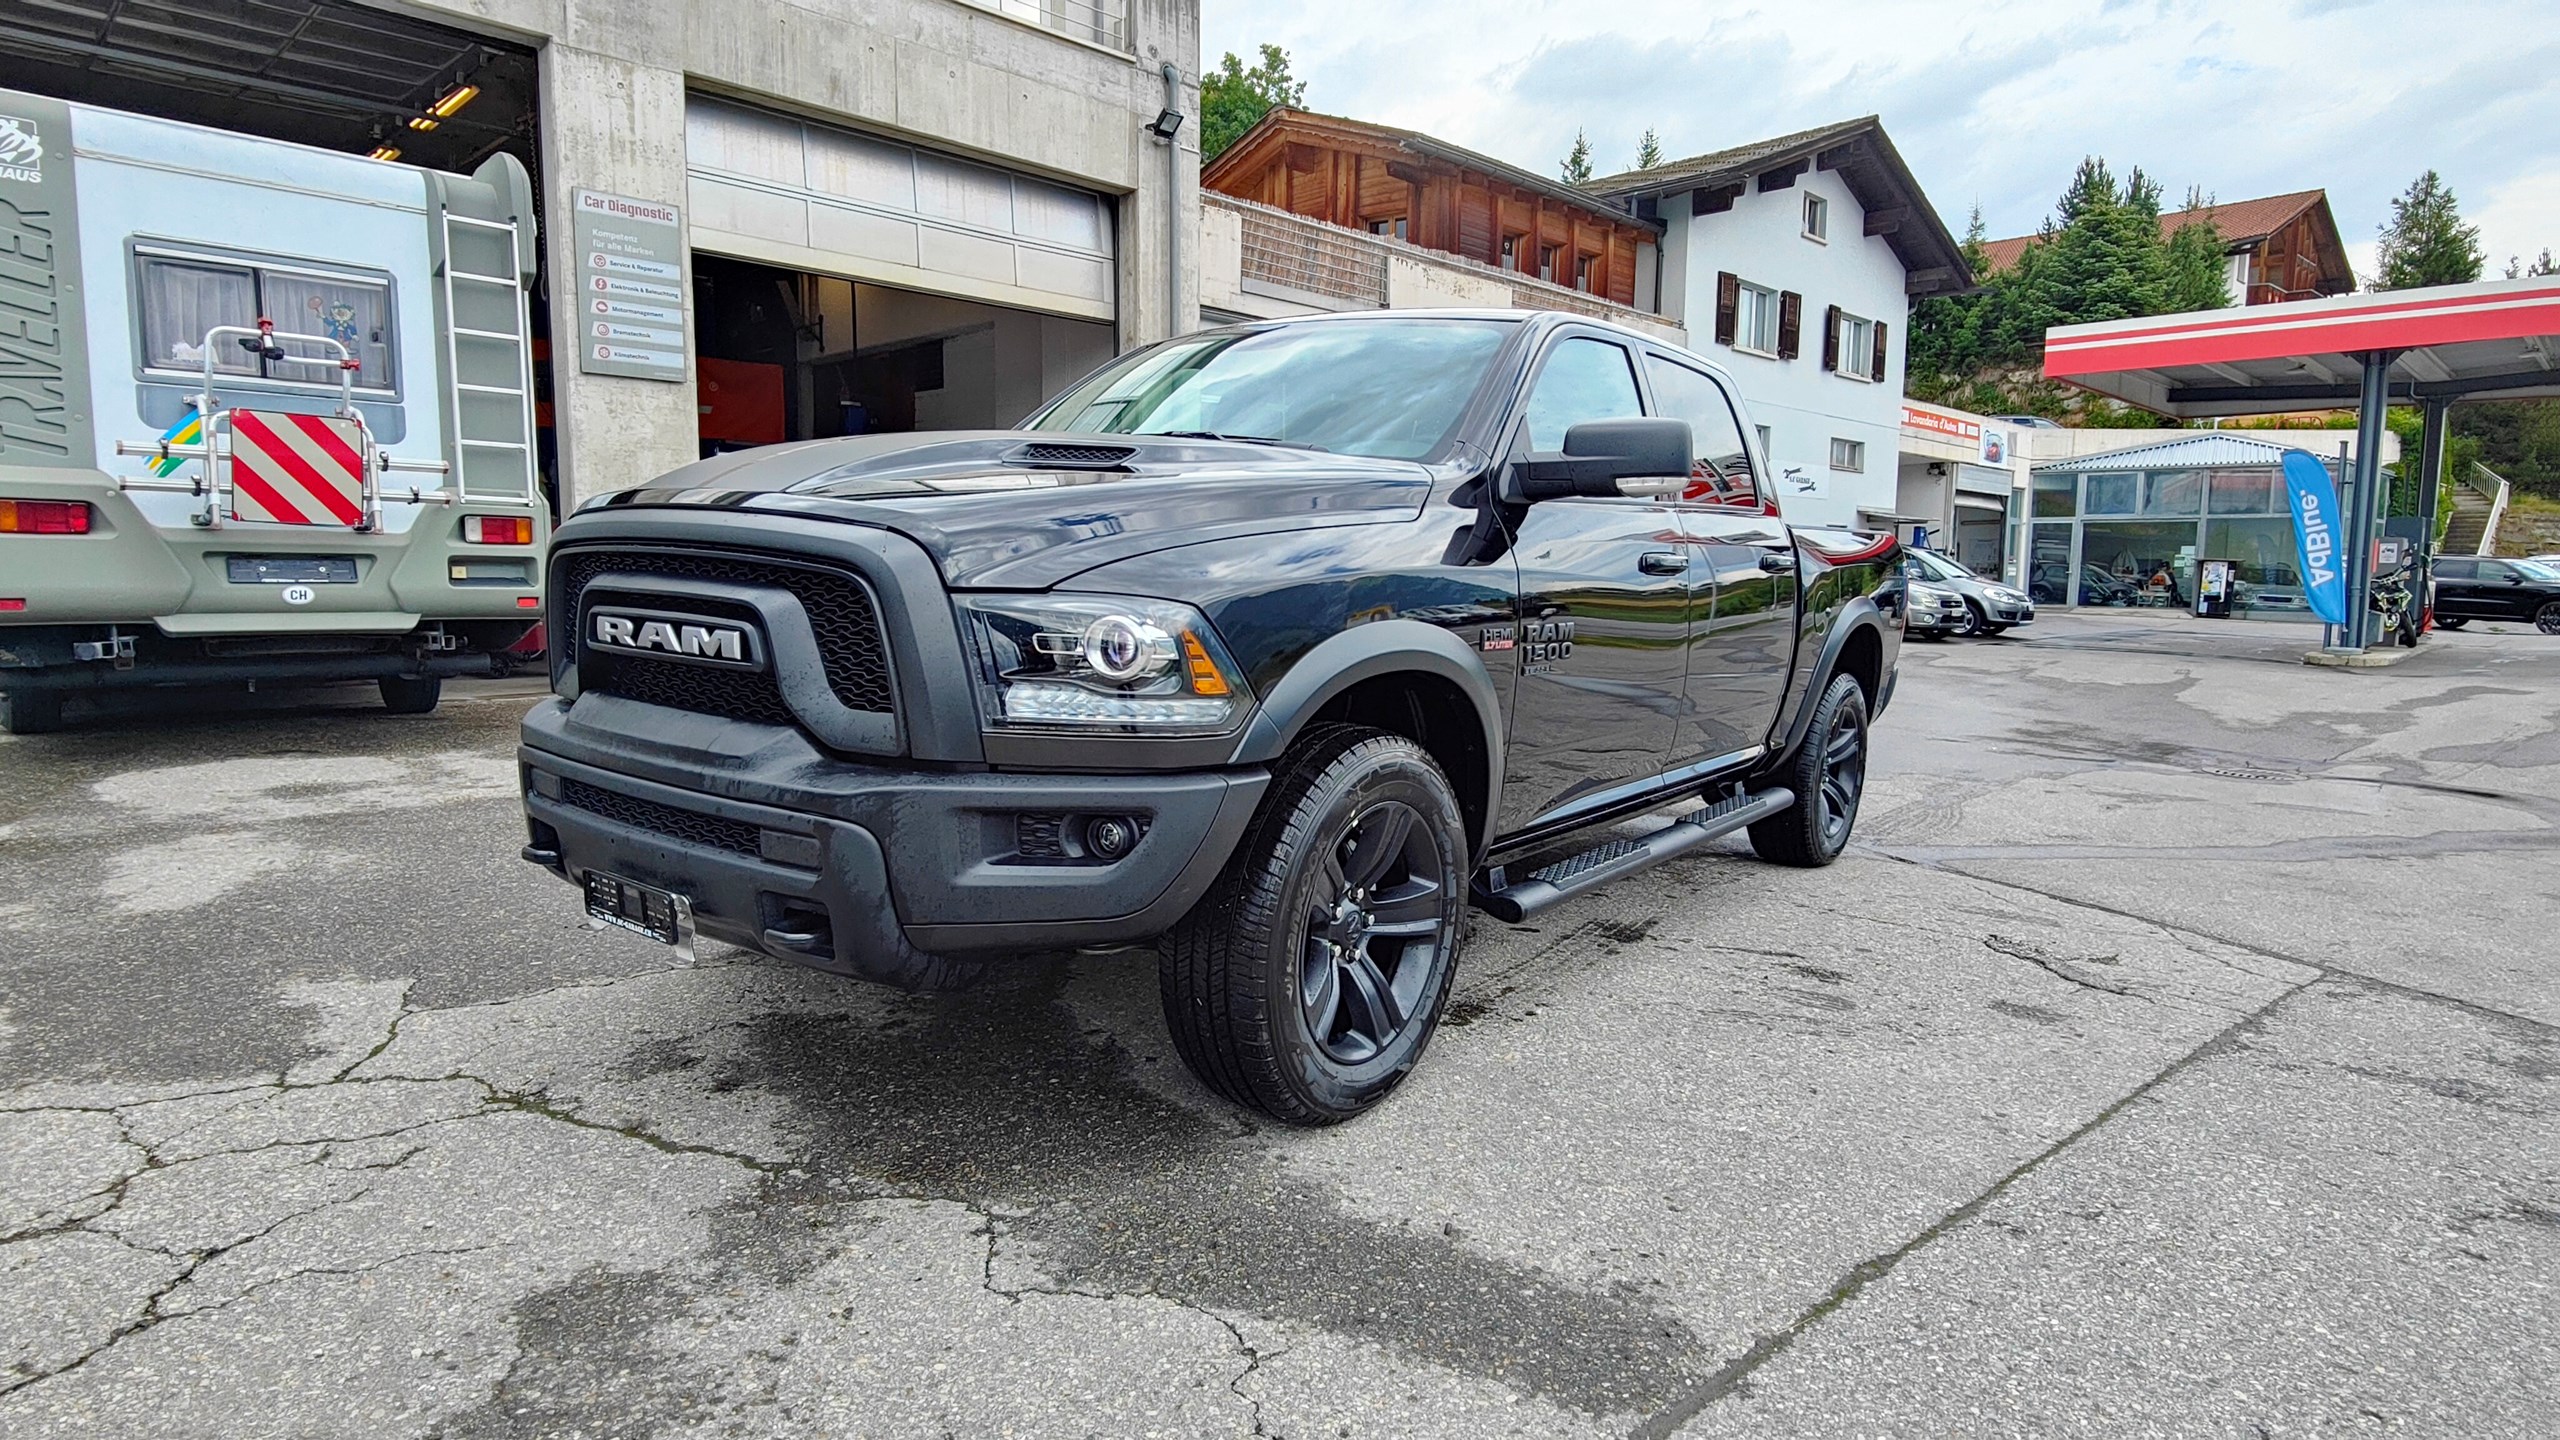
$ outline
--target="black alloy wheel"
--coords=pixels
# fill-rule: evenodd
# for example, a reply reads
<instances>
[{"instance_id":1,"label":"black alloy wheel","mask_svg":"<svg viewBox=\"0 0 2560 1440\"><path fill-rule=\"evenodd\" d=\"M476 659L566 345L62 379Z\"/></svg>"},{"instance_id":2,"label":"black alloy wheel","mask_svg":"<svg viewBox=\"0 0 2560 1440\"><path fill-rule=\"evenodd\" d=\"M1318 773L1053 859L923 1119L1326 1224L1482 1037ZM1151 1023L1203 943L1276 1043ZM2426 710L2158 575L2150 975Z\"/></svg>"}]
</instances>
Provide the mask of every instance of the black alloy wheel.
<instances>
[{"instance_id":1,"label":"black alloy wheel","mask_svg":"<svg viewBox=\"0 0 2560 1440\"><path fill-rule=\"evenodd\" d=\"M1424 991L1447 947L1448 868L1429 826L1412 804L1388 799L1361 813L1323 861L1318 882L1309 890L1298 992L1309 1035L1327 1055L1346 1065L1363 1064L1388 1050L1418 1015Z\"/></svg>"},{"instance_id":2,"label":"black alloy wheel","mask_svg":"<svg viewBox=\"0 0 2560 1440\"><path fill-rule=\"evenodd\" d=\"M2551 601L2542 605L2535 615L2534 622L2538 630L2545 635L2560 636L2560 601Z\"/></svg>"},{"instance_id":3,"label":"black alloy wheel","mask_svg":"<svg viewBox=\"0 0 2560 1440\"><path fill-rule=\"evenodd\" d=\"M1864 689L1852 675L1834 676L1821 698L1803 744L1771 779L1792 789L1796 802L1788 809L1748 827L1754 852L1775 863L1811 869L1830 864L1846 849L1861 804L1868 773L1869 711Z\"/></svg>"},{"instance_id":4,"label":"black alloy wheel","mask_svg":"<svg viewBox=\"0 0 2560 1440\"><path fill-rule=\"evenodd\" d=\"M1159 978L1168 1030L1187 1065L1219 1095L1293 1125L1324 1125L1346 1120L1379 1101L1409 1074L1437 1028L1455 972L1471 853L1464 819L1450 782L1429 754L1405 737L1362 727L1328 724L1310 730L1279 763L1261 805L1218 882L1159 946Z\"/></svg>"}]
</instances>

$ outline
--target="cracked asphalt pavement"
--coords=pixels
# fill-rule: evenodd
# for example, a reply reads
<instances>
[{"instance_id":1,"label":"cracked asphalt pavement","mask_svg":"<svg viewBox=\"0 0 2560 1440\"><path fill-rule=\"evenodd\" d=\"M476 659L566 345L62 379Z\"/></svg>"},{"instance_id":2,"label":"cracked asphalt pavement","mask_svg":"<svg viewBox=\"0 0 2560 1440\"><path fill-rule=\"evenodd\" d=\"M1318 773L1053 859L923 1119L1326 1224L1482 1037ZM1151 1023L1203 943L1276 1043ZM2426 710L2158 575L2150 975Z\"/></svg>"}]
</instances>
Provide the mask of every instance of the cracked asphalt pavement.
<instances>
[{"instance_id":1,"label":"cracked asphalt pavement","mask_svg":"<svg viewBox=\"0 0 2560 1440\"><path fill-rule=\"evenodd\" d=\"M2343 674L2300 666L2301 632L2121 615L2053 618L2001 642L1909 647L1854 853L1820 873L1765 867L1735 844L1670 864L1520 928L1478 924L1445 1028L1413 1081L1371 1117L1324 1133L1276 1130L1209 1099L1171 1053L1147 954L1026 962L965 996L899 997L719 949L686 966L637 937L587 929L570 890L519 862L512 751L523 682L476 686L424 719L386 717L349 693L155 703L0 751L0 1432L36 1436L1586 1436L1922 1434L2545 1435L2560 1429L2559 645L2531 635L2445 635L2398 668Z\"/></svg>"}]
</instances>

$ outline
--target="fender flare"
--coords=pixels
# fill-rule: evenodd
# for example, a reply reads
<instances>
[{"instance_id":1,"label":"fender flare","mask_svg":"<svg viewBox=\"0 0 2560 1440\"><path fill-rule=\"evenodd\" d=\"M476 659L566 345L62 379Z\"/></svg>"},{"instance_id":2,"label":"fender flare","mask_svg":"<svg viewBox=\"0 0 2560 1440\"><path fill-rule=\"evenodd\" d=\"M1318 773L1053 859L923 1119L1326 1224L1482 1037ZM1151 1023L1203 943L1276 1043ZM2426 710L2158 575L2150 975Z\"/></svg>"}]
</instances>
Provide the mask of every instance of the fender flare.
<instances>
[{"instance_id":1,"label":"fender flare","mask_svg":"<svg viewBox=\"0 0 2560 1440\"><path fill-rule=\"evenodd\" d=\"M1417 672L1452 682L1471 704L1484 739L1486 800L1480 834L1472 838L1479 847L1486 843L1501 803L1507 731L1503 706L1494 683L1474 649L1451 631L1413 619L1390 619L1356 626L1323 640L1297 660L1263 700L1229 760L1233 764L1267 764L1282 755L1316 713L1353 686L1376 677Z\"/></svg>"},{"instance_id":2,"label":"fender flare","mask_svg":"<svg viewBox=\"0 0 2560 1440\"><path fill-rule=\"evenodd\" d=\"M1850 638L1861 630L1875 631L1880 647L1886 639L1883 612L1870 595L1859 595L1845 602L1832 623L1819 658L1812 670L1812 679L1788 724L1784 742L1774 757L1779 764L1794 755L1805 739L1815 710L1838 669L1838 661ZM1890 672L1879 678L1879 699L1891 680Z\"/></svg>"}]
</instances>

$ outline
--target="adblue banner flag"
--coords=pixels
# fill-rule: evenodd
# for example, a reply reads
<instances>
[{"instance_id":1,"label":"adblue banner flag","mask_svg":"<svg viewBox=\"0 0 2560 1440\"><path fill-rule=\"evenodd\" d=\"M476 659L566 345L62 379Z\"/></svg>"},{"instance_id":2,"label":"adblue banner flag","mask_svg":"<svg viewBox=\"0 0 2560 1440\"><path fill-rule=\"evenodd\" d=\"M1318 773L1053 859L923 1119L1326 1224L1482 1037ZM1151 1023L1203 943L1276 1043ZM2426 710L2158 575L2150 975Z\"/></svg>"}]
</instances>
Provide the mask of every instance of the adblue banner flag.
<instances>
[{"instance_id":1,"label":"adblue banner flag","mask_svg":"<svg viewBox=\"0 0 2560 1440\"><path fill-rule=\"evenodd\" d=\"M2346 606L2342 567L2344 527L2340 504L2328 470L2319 460L2302 451L2289 451L2283 459L2282 470L2295 523L2298 562L2308 606L2322 621L2334 625L2345 624Z\"/></svg>"}]
</instances>

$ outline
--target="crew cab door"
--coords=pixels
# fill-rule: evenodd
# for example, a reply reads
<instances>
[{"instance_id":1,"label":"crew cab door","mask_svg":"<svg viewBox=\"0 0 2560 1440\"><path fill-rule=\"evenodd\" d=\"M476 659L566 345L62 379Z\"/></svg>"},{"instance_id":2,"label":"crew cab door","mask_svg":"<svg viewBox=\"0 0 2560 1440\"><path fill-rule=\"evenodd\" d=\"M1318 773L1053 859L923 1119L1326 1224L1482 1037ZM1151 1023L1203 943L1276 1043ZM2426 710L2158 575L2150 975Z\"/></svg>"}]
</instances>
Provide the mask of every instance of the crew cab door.
<instances>
[{"instance_id":1,"label":"crew cab door","mask_svg":"<svg viewBox=\"0 0 2560 1440\"><path fill-rule=\"evenodd\" d=\"M1664 765L1681 709L1692 577L1687 539L1673 498L1574 498L1548 499L1520 508L1512 544L1522 588L1510 659L1518 667L1499 832L1513 831L1578 800L1652 778ZM1644 414L1631 350L1613 338L1566 329L1550 342L1535 369L1510 446L1512 456L1561 449L1567 429L1586 421L1638 417Z\"/></svg>"},{"instance_id":2,"label":"crew cab door","mask_svg":"<svg viewBox=\"0 0 2560 1440\"><path fill-rule=\"evenodd\" d=\"M1716 493L1757 495L1763 491L1733 399L1716 377L1659 352L1648 351L1643 359L1656 415L1688 422L1696 449L1691 500L1679 509L1692 560L1693 622L1687 639L1684 701L1668 759L1671 768L1728 756L1763 743L1774 725L1787 687L1794 647L1798 582L1792 539L1780 519L1712 503Z\"/></svg>"}]
</instances>

